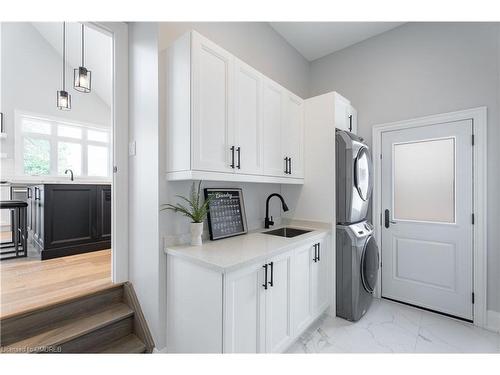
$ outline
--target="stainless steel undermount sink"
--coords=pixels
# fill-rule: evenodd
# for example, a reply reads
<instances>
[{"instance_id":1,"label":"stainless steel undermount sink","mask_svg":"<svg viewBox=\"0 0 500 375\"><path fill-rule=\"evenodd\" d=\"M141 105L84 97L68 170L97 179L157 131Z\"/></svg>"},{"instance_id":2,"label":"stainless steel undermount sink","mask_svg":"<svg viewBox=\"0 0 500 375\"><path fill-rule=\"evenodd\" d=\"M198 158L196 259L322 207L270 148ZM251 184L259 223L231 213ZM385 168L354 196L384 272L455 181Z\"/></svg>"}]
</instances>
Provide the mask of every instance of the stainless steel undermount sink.
<instances>
[{"instance_id":1,"label":"stainless steel undermount sink","mask_svg":"<svg viewBox=\"0 0 500 375\"><path fill-rule=\"evenodd\" d=\"M295 237L303 234L311 232L313 230L307 230L289 227L284 227L277 229L264 232L263 233L265 234L279 236L289 238Z\"/></svg>"}]
</instances>

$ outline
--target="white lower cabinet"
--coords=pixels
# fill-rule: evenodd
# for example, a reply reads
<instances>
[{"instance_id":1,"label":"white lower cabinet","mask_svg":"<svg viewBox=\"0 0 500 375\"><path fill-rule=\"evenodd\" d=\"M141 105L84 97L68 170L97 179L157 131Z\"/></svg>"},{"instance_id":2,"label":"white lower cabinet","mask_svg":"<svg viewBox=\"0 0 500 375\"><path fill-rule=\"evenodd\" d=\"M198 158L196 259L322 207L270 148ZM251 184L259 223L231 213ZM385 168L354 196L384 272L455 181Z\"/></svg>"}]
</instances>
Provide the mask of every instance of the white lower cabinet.
<instances>
[{"instance_id":1,"label":"white lower cabinet","mask_svg":"<svg viewBox=\"0 0 500 375\"><path fill-rule=\"evenodd\" d=\"M326 236L316 239L263 261L226 273L209 269L199 264L188 266L185 260L172 255L167 256L169 275L167 289L167 340L169 352L217 352L217 347L223 353L275 353L285 351L293 342L329 305L328 290L328 261L329 257ZM185 273L189 267L189 274Z\"/></svg>"}]
</instances>

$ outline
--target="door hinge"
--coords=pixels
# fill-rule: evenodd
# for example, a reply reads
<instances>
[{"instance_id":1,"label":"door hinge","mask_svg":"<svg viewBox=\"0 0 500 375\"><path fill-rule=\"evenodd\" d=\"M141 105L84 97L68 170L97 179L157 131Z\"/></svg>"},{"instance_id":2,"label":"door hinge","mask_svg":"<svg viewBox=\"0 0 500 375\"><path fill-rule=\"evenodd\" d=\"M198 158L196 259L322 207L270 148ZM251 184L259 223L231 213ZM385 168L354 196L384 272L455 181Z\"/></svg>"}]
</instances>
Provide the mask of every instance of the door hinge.
<instances>
[{"instance_id":1,"label":"door hinge","mask_svg":"<svg viewBox=\"0 0 500 375\"><path fill-rule=\"evenodd\" d=\"M117 173L118 169L117 166L113 166L113 173Z\"/></svg>"},{"instance_id":2,"label":"door hinge","mask_svg":"<svg viewBox=\"0 0 500 375\"><path fill-rule=\"evenodd\" d=\"M472 142L473 147L475 143L475 138L474 134L472 134L471 138Z\"/></svg>"},{"instance_id":3,"label":"door hinge","mask_svg":"<svg viewBox=\"0 0 500 375\"><path fill-rule=\"evenodd\" d=\"M476 224L475 223L475 215L476 214L472 213L472 225Z\"/></svg>"},{"instance_id":4,"label":"door hinge","mask_svg":"<svg viewBox=\"0 0 500 375\"><path fill-rule=\"evenodd\" d=\"M475 302L475 295L473 291L472 293L472 304L476 303Z\"/></svg>"}]
</instances>

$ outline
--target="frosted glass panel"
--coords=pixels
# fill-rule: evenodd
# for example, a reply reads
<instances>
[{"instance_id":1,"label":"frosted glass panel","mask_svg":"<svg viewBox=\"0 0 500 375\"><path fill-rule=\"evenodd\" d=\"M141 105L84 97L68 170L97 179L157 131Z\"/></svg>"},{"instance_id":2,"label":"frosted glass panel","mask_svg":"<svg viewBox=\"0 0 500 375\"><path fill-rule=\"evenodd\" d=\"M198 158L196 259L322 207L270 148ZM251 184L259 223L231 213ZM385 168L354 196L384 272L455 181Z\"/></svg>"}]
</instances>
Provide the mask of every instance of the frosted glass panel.
<instances>
[{"instance_id":1,"label":"frosted glass panel","mask_svg":"<svg viewBox=\"0 0 500 375\"><path fill-rule=\"evenodd\" d=\"M455 188L454 184L455 174L455 141L453 137L446 139L431 140L394 145L394 219L439 222L455 222Z\"/></svg>"}]
</instances>

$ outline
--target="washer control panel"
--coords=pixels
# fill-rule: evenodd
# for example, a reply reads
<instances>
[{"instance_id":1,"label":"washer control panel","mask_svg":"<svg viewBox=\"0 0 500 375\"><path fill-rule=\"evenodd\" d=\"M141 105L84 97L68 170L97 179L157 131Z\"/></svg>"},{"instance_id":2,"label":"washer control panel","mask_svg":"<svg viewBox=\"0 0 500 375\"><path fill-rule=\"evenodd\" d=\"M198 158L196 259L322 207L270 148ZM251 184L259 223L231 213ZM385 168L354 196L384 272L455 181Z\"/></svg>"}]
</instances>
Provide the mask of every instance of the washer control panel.
<instances>
[{"instance_id":1,"label":"washer control panel","mask_svg":"<svg viewBox=\"0 0 500 375\"><path fill-rule=\"evenodd\" d=\"M373 225L367 221L362 221L364 222L361 222L349 225L350 230L359 238L365 237L372 234L373 230Z\"/></svg>"}]
</instances>

